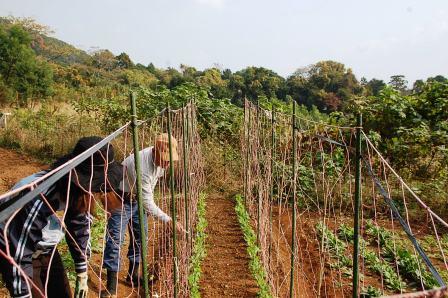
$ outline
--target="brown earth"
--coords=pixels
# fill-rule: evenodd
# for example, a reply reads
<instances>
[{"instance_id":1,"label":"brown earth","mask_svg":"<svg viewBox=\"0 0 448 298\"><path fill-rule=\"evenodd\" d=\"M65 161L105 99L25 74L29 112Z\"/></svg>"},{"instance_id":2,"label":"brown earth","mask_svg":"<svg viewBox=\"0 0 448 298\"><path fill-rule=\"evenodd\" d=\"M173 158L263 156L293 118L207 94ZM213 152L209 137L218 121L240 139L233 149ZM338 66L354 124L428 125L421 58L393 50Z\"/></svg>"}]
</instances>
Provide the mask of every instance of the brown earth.
<instances>
[{"instance_id":1,"label":"brown earth","mask_svg":"<svg viewBox=\"0 0 448 298\"><path fill-rule=\"evenodd\" d=\"M0 148L0 166L1 170L0 175L0 193L2 194L6 192L20 179L30 175L43 169L47 167L43 164L29 157L11 150Z\"/></svg>"},{"instance_id":2,"label":"brown earth","mask_svg":"<svg viewBox=\"0 0 448 298\"><path fill-rule=\"evenodd\" d=\"M349 295L343 287L337 287L338 282L342 284L340 277L327 266L328 260L320 253L319 242L315 236L314 226L319 217L302 215L297 218L297 234L296 249L298 257L295 258L294 275L294 297L343 297ZM274 277L273 282L276 286L278 297L289 297L290 287L291 251L291 226L292 228L290 210L279 210L279 208L273 208L273 225L272 254L270 260L270 266L274 269L272 273Z\"/></svg>"},{"instance_id":3,"label":"brown earth","mask_svg":"<svg viewBox=\"0 0 448 298\"><path fill-rule=\"evenodd\" d=\"M45 168L46 166L40 163L29 157L27 157L14 151L4 149L0 147L0 168L2 169L0 173L0 195L6 192L17 182L22 178L28 176ZM5 288L0 287L0 297L8 297L9 294Z\"/></svg>"},{"instance_id":4,"label":"brown earth","mask_svg":"<svg viewBox=\"0 0 448 298\"><path fill-rule=\"evenodd\" d=\"M249 259L246 249L247 247L242 234L234 208L234 202L219 195L210 195L207 201L207 207L206 218L208 222L207 233L207 256L203 262L202 267L203 272L201 278L200 289L203 297L256 297L258 289L256 283L249 270Z\"/></svg>"},{"instance_id":5,"label":"brown earth","mask_svg":"<svg viewBox=\"0 0 448 298\"><path fill-rule=\"evenodd\" d=\"M320 246L315 227L318 222L322 220L322 216L315 212L306 212L297 217L297 249L300 256L300 260L296 260L295 273L295 297L319 297L318 293L320 293L320 297L352 297L352 277L344 272L331 267L330 263L335 261L330 259L328 253L320 254ZM291 210L281 210L277 207L273 209L273 244L271 260L271 265L274 270L274 281L277 285L279 297L289 297L290 252L291 240ZM360 284L360 289L370 285L379 289L384 289L386 295L391 295L395 293L386 288L381 278L381 276L366 267L361 259L360 270L361 277ZM341 216L336 219L332 219L326 218L326 224L330 230L335 231L339 225L343 223L351 226L353 219L347 217ZM382 226L392 230L390 222L386 220L379 220ZM351 257L353 252L351 245L347 246L346 257ZM423 230L424 227L414 223L415 229ZM377 250L376 245L370 245L370 249ZM433 259L432 259L433 263L437 264L441 262ZM440 268L443 268L443 264L440 264ZM321 283L318 279L322 279Z\"/></svg>"}]
</instances>

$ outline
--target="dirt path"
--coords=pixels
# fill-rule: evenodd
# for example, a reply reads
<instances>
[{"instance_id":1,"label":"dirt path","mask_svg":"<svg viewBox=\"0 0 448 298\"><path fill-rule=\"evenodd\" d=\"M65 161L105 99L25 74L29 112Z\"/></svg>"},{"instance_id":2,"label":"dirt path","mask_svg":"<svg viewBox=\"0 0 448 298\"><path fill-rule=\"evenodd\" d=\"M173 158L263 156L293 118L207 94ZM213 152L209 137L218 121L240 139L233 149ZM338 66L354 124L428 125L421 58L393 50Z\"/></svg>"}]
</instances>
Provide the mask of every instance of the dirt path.
<instances>
[{"instance_id":1,"label":"dirt path","mask_svg":"<svg viewBox=\"0 0 448 298\"><path fill-rule=\"evenodd\" d=\"M207 210L206 217L208 222L207 233L207 256L202 265L203 273L201 280L201 293L203 297L256 297L257 290L257 286L249 270L249 258L246 251L246 247L234 208L234 202L216 195L210 195L207 201Z\"/></svg>"},{"instance_id":2,"label":"dirt path","mask_svg":"<svg viewBox=\"0 0 448 298\"><path fill-rule=\"evenodd\" d=\"M46 167L46 166L40 163L25 155L20 154L14 151L0 148L0 193L4 193L8 191L17 181L36 172L37 172Z\"/></svg>"}]
</instances>

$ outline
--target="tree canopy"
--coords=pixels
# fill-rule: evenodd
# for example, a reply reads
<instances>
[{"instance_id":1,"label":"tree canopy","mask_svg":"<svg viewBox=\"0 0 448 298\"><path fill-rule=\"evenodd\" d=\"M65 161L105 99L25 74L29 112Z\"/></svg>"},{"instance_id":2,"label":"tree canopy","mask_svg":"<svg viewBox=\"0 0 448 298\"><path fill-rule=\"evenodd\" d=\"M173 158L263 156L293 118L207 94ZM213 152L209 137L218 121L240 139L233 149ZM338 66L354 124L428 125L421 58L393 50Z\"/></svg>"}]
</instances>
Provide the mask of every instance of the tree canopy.
<instances>
[{"instance_id":1,"label":"tree canopy","mask_svg":"<svg viewBox=\"0 0 448 298\"><path fill-rule=\"evenodd\" d=\"M28 32L24 30L21 26L13 25L12 26L0 27L0 76L6 86L14 91L18 94L19 104L26 104L27 100L32 97L45 97L51 94L52 90L52 72L45 61L38 59L31 47L31 38Z\"/></svg>"}]
</instances>

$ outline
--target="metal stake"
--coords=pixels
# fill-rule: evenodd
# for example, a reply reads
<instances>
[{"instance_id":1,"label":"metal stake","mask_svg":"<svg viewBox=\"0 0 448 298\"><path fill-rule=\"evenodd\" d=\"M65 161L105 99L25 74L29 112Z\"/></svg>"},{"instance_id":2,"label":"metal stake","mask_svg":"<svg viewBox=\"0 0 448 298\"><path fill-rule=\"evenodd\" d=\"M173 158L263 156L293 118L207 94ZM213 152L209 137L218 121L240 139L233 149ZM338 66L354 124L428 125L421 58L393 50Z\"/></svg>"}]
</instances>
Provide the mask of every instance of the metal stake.
<instances>
[{"instance_id":1,"label":"metal stake","mask_svg":"<svg viewBox=\"0 0 448 298\"><path fill-rule=\"evenodd\" d=\"M362 116L360 113L357 117L356 139L355 168L356 166L355 179L355 199L354 222L354 233L353 256L353 297L358 298L359 274L359 234L360 230L359 215L361 200L361 136Z\"/></svg>"},{"instance_id":2,"label":"metal stake","mask_svg":"<svg viewBox=\"0 0 448 298\"><path fill-rule=\"evenodd\" d=\"M292 151L293 165L293 193L292 191L293 197L293 213L292 226L291 241L292 243L291 260L290 287L290 298L294 297L294 275L295 253L296 249L295 245L296 223L296 168L296 152L297 148L296 131L296 101L293 101L292 127L292 139L293 147Z\"/></svg>"},{"instance_id":3,"label":"metal stake","mask_svg":"<svg viewBox=\"0 0 448 298\"><path fill-rule=\"evenodd\" d=\"M134 155L134 159L136 175L136 193L138 204L139 221L141 238L141 247L143 284L145 296L146 298L150 297L148 281L147 260L147 232L144 224L144 220L146 220L143 206L142 189L142 181L140 151L139 147L138 134L137 114L136 105L136 100L135 95L132 91L130 94L131 108L132 113L131 118L131 124L133 139Z\"/></svg>"}]
</instances>

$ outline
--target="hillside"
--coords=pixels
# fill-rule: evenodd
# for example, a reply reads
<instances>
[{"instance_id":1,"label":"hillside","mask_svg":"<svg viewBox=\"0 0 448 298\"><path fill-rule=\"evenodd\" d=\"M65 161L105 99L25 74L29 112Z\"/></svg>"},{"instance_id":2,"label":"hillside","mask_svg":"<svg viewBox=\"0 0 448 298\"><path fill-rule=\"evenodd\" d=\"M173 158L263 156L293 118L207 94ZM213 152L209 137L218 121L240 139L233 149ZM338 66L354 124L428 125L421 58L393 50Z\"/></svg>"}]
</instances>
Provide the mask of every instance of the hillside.
<instances>
[{"instance_id":1,"label":"hillside","mask_svg":"<svg viewBox=\"0 0 448 298\"><path fill-rule=\"evenodd\" d=\"M42 57L48 60L65 66L77 64L92 65L92 57L84 51L77 48L65 42L53 37L47 36L42 34L38 36L42 40L33 42L32 47L35 51L37 55Z\"/></svg>"}]
</instances>

